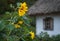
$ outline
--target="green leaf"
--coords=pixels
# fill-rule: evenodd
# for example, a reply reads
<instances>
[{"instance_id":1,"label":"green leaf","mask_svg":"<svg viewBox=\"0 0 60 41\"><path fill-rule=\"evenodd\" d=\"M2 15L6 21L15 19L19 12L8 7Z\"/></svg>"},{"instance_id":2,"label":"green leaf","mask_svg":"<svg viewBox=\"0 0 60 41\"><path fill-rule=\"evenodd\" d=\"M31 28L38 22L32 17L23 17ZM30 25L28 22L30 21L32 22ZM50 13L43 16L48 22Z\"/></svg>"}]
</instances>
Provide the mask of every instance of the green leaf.
<instances>
[{"instance_id":1,"label":"green leaf","mask_svg":"<svg viewBox=\"0 0 60 41\"><path fill-rule=\"evenodd\" d=\"M14 29L14 25L10 24L8 24L5 29L5 33L8 35L12 34L11 33Z\"/></svg>"},{"instance_id":2,"label":"green leaf","mask_svg":"<svg viewBox=\"0 0 60 41\"><path fill-rule=\"evenodd\" d=\"M14 35L12 36L8 36L8 39L6 40L11 41L19 41L20 38Z\"/></svg>"},{"instance_id":3,"label":"green leaf","mask_svg":"<svg viewBox=\"0 0 60 41\"><path fill-rule=\"evenodd\" d=\"M2 31L5 27L4 23L2 22L4 21L0 21L0 31Z\"/></svg>"},{"instance_id":4,"label":"green leaf","mask_svg":"<svg viewBox=\"0 0 60 41\"><path fill-rule=\"evenodd\" d=\"M20 3L17 3L17 7L19 8L20 7Z\"/></svg>"}]
</instances>

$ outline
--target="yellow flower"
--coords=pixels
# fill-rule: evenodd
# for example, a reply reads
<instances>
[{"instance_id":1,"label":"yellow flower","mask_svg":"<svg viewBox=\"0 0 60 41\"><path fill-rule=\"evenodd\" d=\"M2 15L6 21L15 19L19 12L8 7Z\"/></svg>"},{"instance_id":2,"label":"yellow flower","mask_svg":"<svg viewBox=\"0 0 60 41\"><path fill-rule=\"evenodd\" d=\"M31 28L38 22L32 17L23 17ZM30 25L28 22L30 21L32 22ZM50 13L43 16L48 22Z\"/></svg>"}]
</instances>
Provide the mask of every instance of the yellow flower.
<instances>
[{"instance_id":1,"label":"yellow flower","mask_svg":"<svg viewBox=\"0 0 60 41\"><path fill-rule=\"evenodd\" d=\"M25 11L19 10L19 16L24 16L25 15Z\"/></svg>"},{"instance_id":2,"label":"yellow flower","mask_svg":"<svg viewBox=\"0 0 60 41\"><path fill-rule=\"evenodd\" d=\"M26 12L27 10L28 12L28 8L26 2L22 3L21 2L21 6L18 10L19 17L20 16L24 16Z\"/></svg>"},{"instance_id":3,"label":"yellow flower","mask_svg":"<svg viewBox=\"0 0 60 41\"><path fill-rule=\"evenodd\" d=\"M20 25L16 24L15 23L15 28L20 28Z\"/></svg>"},{"instance_id":4,"label":"yellow flower","mask_svg":"<svg viewBox=\"0 0 60 41\"><path fill-rule=\"evenodd\" d=\"M28 8L26 2L22 3L21 2L21 7L20 8L25 11L28 11Z\"/></svg>"},{"instance_id":5,"label":"yellow flower","mask_svg":"<svg viewBox=\"0 0 60 41\"><path fill-rule=\"evenodd\" d=\"M30 34L32 39L34 39L35 35L34 32L31 31Z\"/></svg>"},{"instance_id":6,"label":"yellow flower","mask_svg":"<svg viewBox=\"0 0 60 41\"><path fill-rule=\"evenodd\" d=\"M23 24L23 21L19 21L18 24Z\"/></svg>"}]
</instances>

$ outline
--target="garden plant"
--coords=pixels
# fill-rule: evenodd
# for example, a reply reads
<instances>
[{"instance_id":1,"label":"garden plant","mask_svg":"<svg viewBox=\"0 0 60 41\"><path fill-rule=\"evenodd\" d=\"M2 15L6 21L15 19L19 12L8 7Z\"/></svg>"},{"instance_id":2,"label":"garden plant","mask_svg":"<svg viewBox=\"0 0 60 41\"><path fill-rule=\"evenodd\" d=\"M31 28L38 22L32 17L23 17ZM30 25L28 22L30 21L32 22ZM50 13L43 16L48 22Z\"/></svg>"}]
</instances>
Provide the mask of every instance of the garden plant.
<instances>
[{"instance_id":1,"label":"garden plant","mask_svg":"<svg viewBox=\"0 0 60 41\"><path fill-rule=\"evenodd\" d=\"M11 4L10 3L10 7L14 9L14 10L10 12L6 12L0 19L0 41L36 41L34 40L35 36L35 35L31 28L33 27L30 25L31 18L30 20L30 17L27 15L28 7L26 2L21 2L23 3L17 3L16 7L15 7Z\"/></svg>"}]
</instances>

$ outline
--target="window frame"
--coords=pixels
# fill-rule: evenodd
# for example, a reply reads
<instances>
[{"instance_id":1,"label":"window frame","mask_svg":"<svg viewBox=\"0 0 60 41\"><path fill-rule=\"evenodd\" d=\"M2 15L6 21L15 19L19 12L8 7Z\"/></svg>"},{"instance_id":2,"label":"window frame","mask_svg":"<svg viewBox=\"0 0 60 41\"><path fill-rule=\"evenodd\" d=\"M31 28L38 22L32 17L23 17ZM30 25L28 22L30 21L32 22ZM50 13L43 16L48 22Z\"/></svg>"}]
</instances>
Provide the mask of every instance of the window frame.
<instances>
[{"instance_id":1,"label":"window frame","mask_svg":"<svg viewBox=\"0 0 60 41\"><path fill-rule=\"evenodd\" d=\"M43 29L46 30L51 30L51 32L54 28L54 19L51 17L47 17L43 19ZM46 20L49 21L50 25L49 25L47 29L46 25L47 27L46 22L47 24Z\"/></svg>"}]
</instances>

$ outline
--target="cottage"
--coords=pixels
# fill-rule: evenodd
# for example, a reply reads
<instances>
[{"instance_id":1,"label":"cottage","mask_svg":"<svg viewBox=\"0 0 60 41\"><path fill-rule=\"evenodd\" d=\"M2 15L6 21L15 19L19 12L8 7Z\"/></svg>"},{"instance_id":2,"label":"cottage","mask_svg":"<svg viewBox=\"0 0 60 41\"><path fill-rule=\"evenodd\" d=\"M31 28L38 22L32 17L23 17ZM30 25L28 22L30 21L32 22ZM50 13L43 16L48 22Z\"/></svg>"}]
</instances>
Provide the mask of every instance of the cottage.
<instances>
[{"instance_id":1,"label":"cottage","mask_svg":"<svg viewBox=\"0 0 60 41\"><path fill-rule=\"evenodd\" d=\"M29 15L32 16L36 17L36 34L38 35L42 32L40 31L45 32L46 32L50 35L55 35L60 34L60 0L39 0L32 6L31 6L28 12Z\"/></svg>"}]
</instances>

